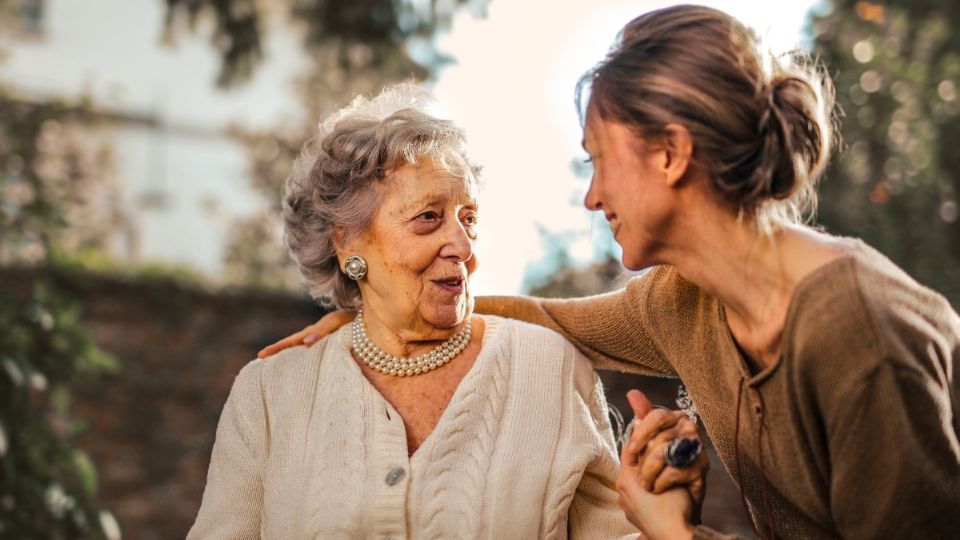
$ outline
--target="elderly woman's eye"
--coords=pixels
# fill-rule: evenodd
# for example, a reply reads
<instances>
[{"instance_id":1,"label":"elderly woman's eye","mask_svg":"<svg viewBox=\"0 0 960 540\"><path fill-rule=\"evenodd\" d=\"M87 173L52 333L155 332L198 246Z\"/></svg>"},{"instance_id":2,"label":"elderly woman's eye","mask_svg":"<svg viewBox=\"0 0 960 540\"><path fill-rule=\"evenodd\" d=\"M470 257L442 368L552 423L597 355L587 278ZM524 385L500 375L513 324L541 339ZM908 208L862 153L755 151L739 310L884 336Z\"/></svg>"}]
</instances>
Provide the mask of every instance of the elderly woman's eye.
<instances>
[{"instance_id":1,"label":"elderly woman's eye","mask_svg":"<svg viewBox=\"0 0 960 540\"><path fill-rule=\"evenodd\" d=\"M463 221L466 225L471 226L476 226L478 223L478 214L474 212L470 212L463 217Z\"/></svg>"},{"instance_id":2,"label":"elderly woman's eye","mask_svg":"<svg viewBox=\"0 0 960 540\"><path fill-rule=\"evenodd\" d=\"M423 220L432 221L439 219L440 217L438 213L434 211L428 211L421 213L418 217Z\"/></svg>"}]
</instances>

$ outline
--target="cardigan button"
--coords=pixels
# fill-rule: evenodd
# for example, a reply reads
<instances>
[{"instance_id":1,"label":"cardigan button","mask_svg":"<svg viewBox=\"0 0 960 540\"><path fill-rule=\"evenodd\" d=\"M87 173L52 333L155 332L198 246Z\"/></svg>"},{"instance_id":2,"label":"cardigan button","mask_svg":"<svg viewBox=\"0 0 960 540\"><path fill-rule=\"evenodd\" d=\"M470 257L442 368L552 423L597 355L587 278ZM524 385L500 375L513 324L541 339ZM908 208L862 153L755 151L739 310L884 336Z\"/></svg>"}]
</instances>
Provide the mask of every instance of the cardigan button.
<instances>
[{"instance_id":1,"label":"cardigan button","mask_svg":"<svg viewBox=\"0 0 960 540\"><path fill-rule=\"evenodd\" d=\"M385 479L385 483L389 486L393 486L399 482L403 478L405 474L405 470L401 467L395 467L386 475Z\"/></svg>"}]
</instances>

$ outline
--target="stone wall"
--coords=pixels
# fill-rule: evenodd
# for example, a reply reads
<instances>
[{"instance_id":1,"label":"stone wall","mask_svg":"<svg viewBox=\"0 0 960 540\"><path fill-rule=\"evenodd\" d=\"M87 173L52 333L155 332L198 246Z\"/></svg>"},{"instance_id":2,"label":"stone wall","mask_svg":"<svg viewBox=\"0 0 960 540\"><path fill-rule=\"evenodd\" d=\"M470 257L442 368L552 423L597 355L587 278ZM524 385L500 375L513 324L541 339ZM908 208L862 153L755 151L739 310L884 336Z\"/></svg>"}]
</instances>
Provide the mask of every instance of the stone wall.
<instances>
[{"instance_id":1,"label":"stone wall","mask_svg":"<svg viewBox=\"0 0 960 540\"><path fill-rule=\"evenodd\" d=\"M46 274L84 305L83 315L101 347L117 358L123 368L118 374L103 377L95 387L75 392L74 412L90 420L90 430L75 441L91 455L98 466L101 504L115 513L126 537L145 540L183 538L199 507L217 420L236 372L254 357L258 348L310 323L323 313L318 306L303 297L249 290L209 290L168 280L132 280L75 272L57 271ZM714 454L704 521L714 527L745 532L749 530L735 489ZM678 389L675 381L655 380L604 372L609 400L624 412L628 411L623 395L632 386L646 390L655 402L671 405ZM27 287L38 274L21 270L0 270L1 287Z\"/></svg>"}]
</instances>

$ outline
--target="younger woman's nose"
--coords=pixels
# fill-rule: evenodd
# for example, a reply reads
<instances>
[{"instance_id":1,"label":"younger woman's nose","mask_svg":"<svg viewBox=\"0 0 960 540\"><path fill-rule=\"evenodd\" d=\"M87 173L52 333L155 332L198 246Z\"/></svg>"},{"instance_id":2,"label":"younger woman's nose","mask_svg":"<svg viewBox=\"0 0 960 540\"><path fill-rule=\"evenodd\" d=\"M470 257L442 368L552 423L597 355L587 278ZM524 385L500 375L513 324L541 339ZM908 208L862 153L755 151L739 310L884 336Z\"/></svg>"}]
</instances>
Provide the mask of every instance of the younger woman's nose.
<instances>
[{"instance_id":1,"label":"younger woman's nose","mask_svg":"<svg viewBox=\"0 0 960 540\"><path fill-rule=\"evenodd\" d=\"M592 180L584 198L584 206L589 210L594 211L598 211L602 210L602 204L596 192L595 183Z\"/></svg>"}]
</instances>

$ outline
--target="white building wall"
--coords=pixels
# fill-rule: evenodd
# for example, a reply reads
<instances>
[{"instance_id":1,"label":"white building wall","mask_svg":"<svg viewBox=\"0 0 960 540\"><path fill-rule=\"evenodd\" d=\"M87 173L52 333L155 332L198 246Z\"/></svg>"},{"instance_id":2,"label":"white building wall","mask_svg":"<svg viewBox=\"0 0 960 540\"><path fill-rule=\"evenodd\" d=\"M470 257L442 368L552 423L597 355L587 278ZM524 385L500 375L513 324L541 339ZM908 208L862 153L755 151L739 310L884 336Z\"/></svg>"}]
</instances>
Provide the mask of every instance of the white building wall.
<instances>
[{"instance_id":1,"label":"white building wall","mask_svg":"<svg viewBox=\"0 0 960 540\"><path fill-rule=\"evenodd\" d=\"M131 220L129 228L114 244L116 256L184 264L213 277L220 271L224 245L233 219L253 214L266 204L250 186L245 149L224 133L231 124L260 129L296 122L301 110L290 83L308 64L301 54L298 34L285 26L280 14L272 14L264 47L265 59L254 79L232 90L219 90L214 85L221 61L209 41L209 29L200 24L196 35L182 33L172 47L162 44L165 3L161 0L49 0L44 3L40 34L0 36L0 47L7 55L0 63L0 82L29 96L56 97L72 100L89 97L98 109L132 119L115 123L109 128L125 214Z\"/></svg>"}]
</instances>

